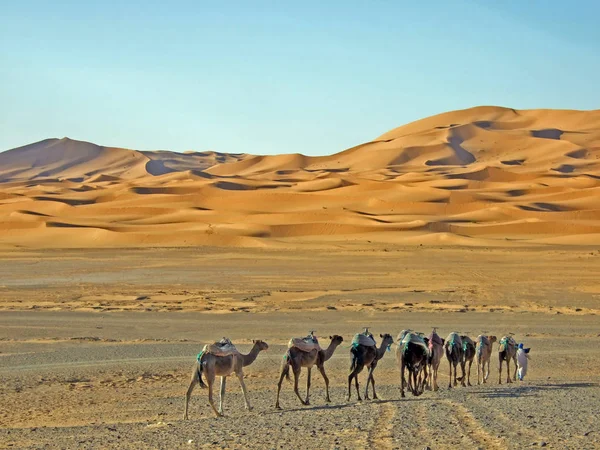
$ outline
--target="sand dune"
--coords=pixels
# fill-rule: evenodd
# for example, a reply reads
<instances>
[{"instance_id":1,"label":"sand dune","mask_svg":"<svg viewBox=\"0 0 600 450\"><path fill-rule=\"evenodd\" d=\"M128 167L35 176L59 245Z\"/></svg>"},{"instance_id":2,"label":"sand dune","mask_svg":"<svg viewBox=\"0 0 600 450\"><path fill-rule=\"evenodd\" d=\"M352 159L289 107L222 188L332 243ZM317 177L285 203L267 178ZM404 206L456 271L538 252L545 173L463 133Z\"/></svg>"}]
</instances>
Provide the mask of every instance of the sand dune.
<instances>
[{"instance_id":1,"label":"sand dune","mask_svg":"<svg viewBox=\"0 0 600 450\"><path fill-rule=\"evenodd\" d=\"M67 139L50 139L0 153L0 246L58 247L212 245L257 246L293 245L299 242L387 242L395 244L496 245L592 244L600 242L600 111L522 110L494 107L480 107L437 115L391 130L374 140L330 156L313 157L297 154L263 156L209 152L139 151L108 147Z\"/></svg>"}]
</instances>

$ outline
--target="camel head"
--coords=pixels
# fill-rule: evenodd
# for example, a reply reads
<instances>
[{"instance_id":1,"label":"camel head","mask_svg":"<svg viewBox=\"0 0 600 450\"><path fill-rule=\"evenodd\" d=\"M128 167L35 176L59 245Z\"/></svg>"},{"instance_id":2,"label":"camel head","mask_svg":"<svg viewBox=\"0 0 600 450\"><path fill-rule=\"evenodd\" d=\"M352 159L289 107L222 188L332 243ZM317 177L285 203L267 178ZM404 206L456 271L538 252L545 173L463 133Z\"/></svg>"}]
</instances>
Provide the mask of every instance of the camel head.
<instances>
[{"instance_id":1,"label":"camel head","mask_svg":"<svg viewBox=\"0 0 600 450\"><path fill-rule=\"evenodd\" d=\"M343 337L338 335L329 336L330 340L331 339L332 344L340 345L343 341Z\"/></svg>"},{"instance_id":2,"label":"camel head","mask_svg":"<svg viewBox=\"0 0 600 450\"><path fill-rule=\"evenodd\" d=\"M267 343L261 340L252 340L253 344L257 347L259 351L267 350L269 347Z\"/></svg>"},{"instance_id":3,"label":"camel head","mask_svg":"<svg viewBox=\"0 0 600 450\"><path fill-rule=\"evenodd\" d=\"M493 335L489 335L488 338L488 339L490 343L491 344L495 342L497 342L497 337Z\"/></svg>"},{"instance_id":4,"label":"camel head","mask_svg":"<svg viewBox=\"0 0 600 450\"><path fill-rule=\"evenodd\" d=\"M380 334L380 336L382 339L382 347L386 347L389 351L390 346L394 343L393 338L391 335L392 334L385 333L387 334Z\"/></svg>"}]
</instances>

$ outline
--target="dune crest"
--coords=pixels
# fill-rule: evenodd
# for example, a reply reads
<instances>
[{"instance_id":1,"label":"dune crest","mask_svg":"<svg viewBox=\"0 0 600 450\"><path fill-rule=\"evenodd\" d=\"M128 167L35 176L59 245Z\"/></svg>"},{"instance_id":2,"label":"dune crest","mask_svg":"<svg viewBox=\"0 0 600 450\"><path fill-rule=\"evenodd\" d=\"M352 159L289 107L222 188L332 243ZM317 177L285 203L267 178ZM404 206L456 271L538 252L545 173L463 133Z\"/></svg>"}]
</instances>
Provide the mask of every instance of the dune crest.
<instances>
[{"instance_id":1,"label":"dune crest","mask_svg":"<svg viewBox=\"0 0 600 450\"><path fill-rule=\"evenodd\" d=\"M386 242L398 244L500 245L594 244L600 238L600 111L523 110L486 106L440 114L396 128L371 141L333 155L315 157L296 154L260 155L201 152L140 151L109 147L68 139L49 139L0 153L0 245L42 247L149 246L227 245L244 246L287 245L303 242Z\"/></svg>"}]
</instances>

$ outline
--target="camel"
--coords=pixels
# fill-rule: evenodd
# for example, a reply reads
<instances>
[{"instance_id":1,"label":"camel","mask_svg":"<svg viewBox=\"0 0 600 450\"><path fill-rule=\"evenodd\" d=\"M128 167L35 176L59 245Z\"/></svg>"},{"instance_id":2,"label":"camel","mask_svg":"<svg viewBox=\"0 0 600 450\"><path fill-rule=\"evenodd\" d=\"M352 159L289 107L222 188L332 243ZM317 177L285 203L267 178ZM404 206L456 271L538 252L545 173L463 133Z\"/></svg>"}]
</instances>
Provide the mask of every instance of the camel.
<instances>
[{"instance_id":1,"label":"camel","mask_svg":"<svg viewBox=\"0 0 600 450\"><path fill-rule=\"evenodd\" d=\"M281 409L279 401L281 387L284 377L290 379L289 373L291 368L294 375L294 391L303 405L309 405L309 394L311 382L311 373L312 367L316 364L325 382L326 392L326 402L330 403L329 390L329 380L325 372L324 363L330 359L336 349L344 340L341 336L335 335L330 337L331 341L327 349L323 350L314 349L308 352L299 349L295 347L289 348L283 360L280 378L278 383L277 398L275 408ZM298 389L298 380L303 367L308 368L307 379L307 385L306 400L301 399Z\"/></svg>"},{"instance_id":2,"label":"camel","mask_svg":"<svg viewBox=\"0 0 600 450\"><path fill-rule=\"evenodd\" d=\"M483 384L485 384L490 374L490 365L493 343L497 341L497 337L492 335L487 336L483 335L478 335L476 343L477 374L478 377L477 384L480 385L480 373ZM487 363L487 370L484 377L485 367Z\"/></svg>"},{"instance_id":3,"label":"camel","mask_svg":"<svg viewBox=\"0 0 600 450\"><path fill-rule=\"evenodd\" d=\"M440 338L436 331L436 329L434 328L428 338L428 343L431 355L430 359L429 370L429 381L428 385L430 390L436 391L440 388L437 383L438 371L442 358L444 351L444 339Z\"/></svg>"},{"instance_id":4,"label":"camel","mask_svg":"<svg viewBox=\"0 0 600 450\"><path fill-rule=\"evenodd\" d=\"M400 366L401 376L401 397L405 397L404 391L406 383L405 374L405 368L408 372L408 387L415 397L422 394L427 380L427 367L430 361L430 355L428 339L424 339L416 333L408 332L405 329L398 337L398 343L396 349L396 359Z\"/></svg>"},{"instance_id":5,"label":"camel","mask_svg":"<svg viewBox=\"0 0 600 450\"><path fill-rule=\"evenodd\" d=\"M453 332L448 335L444 344L445 351L449 364L449 389L457 385L457 365L463 361L463 352L462 341L458 333ZM461 385L465 387L464 376L465 376L464 369L464 365L461 364L462 372ZM452 369L454 366L454 376L451 374L453 373Z\"/></svg>"},{"instance_id":6,"label":"camel","mask_svg":"<svg viewBox=\"0 0 600 450\"><path fill-rule=\"evenodd\" d=\"M467 336L461 336L463 353L463 358L461 362L461 367L463 376L457 379L462 382L465 375L465 367L468 362L467 377L467 385L472 386L470 382L470 374L472 365L476 352L476 347L474 342Z\"/></svg>"},{"instance_id":7,"label":"camel","mask_svg":"<svg viewBox=\"0 0 600 450\"><path fill-rule=\"evenodd\" d=\"M238 377L244 397L245 406L248 411L252 409L248 400L246 388L244 380L243 368L253 363L261 351L268 349L268 344L260 340L253 340L253 346L250 352L246 355L239 353L226 356L217 356L211 353L201 353L194 368L186 395L185 404L184 420L188 420L188 406L191 395L194 388L197 382L202 388L206 387L202 379L202 373L205 372L209 390L208 392L209 402L217 417L223 417L223 402L225 393L226 381L226 377L233 373ZM213 399L213 386L216 376L221 376L219 409L216 408Z\"/></svg>"},{"instance_id":8,"label":"camel","mask_svg":"<svg viewBox=\"0 0 600 450\"><path fill-rule=\"evenodd\" d=\"M507 383L511 383L516 380L517 370L517 345L514 339L510 336L503 336L500 341L499 352L499 376L498 381L501 385L501 379L502 367L503 361L506 361L507 369ZM514 375L511 381L510 370L510 360L512 359L514 363L515 369Z\"/></svg>"},{"instance_id":9,"label":"camel","mask_svg":"<svg viewBox=\"0 0 600 450\"><path fill-rule=\"evenodd\" d=\"M361 401L359 389L358 375L366 366L369 370L364 398L369 401L368 391L369 383L372 383L373 398L377 399L373 374L379 360L384 356L385 352L394 342L392 336L387 334L380 334L382 341L378 349L373 339L374 345L365 345L358 342L353 342L351 349L351 353L352 363L350 368L351 372L348 378L348 395L347 400L350 401L351 395L351 387L352 379L354 379L357 393L358 400ZM366 329L363 336L373 336ZM360 336L356 334L355 340Z\"/></svg>"}]
</instances>

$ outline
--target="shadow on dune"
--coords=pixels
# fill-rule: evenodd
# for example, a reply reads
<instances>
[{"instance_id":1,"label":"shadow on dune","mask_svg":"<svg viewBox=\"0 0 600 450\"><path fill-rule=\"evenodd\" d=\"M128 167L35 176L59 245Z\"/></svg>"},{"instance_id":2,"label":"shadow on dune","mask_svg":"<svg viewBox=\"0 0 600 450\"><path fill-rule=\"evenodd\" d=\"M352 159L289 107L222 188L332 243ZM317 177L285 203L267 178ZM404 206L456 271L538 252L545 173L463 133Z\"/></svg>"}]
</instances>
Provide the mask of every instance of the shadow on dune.
<instances>
[{"instance_id":1,"label":"shadow on dune","mask_svg":"<svg viewBox=\"0 0 600 450\"><path fill-rule=\"evenodd\" d=\"M531 136L538 138L547 139L560 140L561 137L564 132L563 131L558 129L550 128L551 129L532 130L531 132Z\"/></svg>"}]
</instances>

